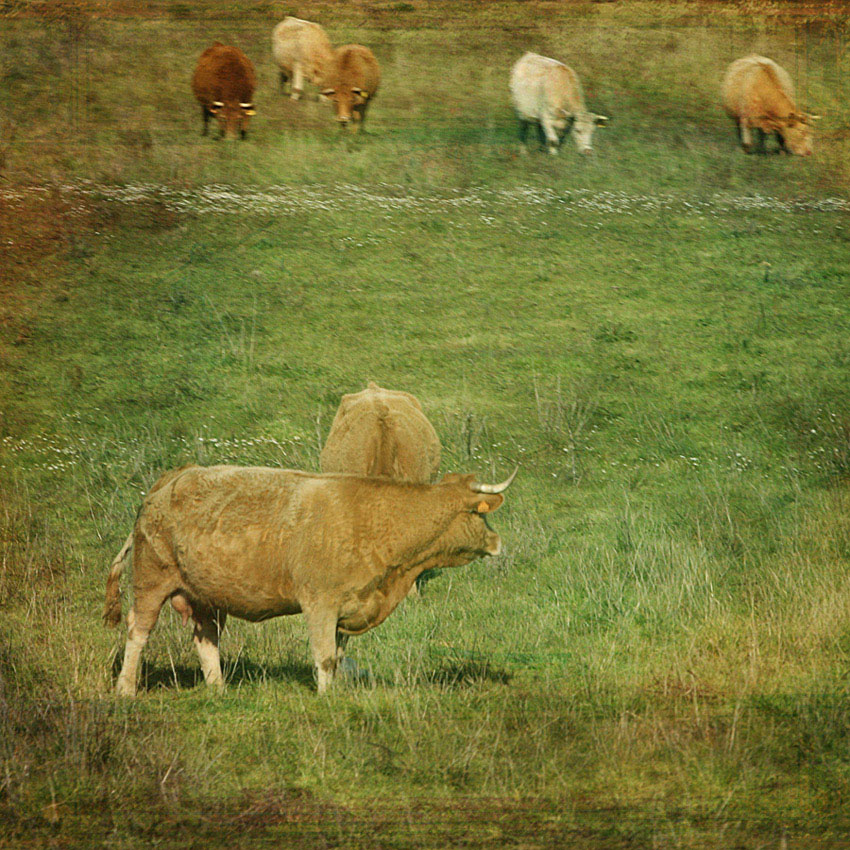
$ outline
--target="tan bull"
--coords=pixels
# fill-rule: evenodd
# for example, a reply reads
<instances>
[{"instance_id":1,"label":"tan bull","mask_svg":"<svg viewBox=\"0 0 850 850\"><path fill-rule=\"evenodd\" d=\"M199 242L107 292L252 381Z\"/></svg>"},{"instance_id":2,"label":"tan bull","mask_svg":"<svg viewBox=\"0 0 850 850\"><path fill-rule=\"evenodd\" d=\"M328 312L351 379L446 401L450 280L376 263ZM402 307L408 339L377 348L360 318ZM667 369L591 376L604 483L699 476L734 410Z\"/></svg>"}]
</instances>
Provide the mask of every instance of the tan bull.
<instances>
[{"instance_id":1,"label":"tan bull","mask_svg":"<svg viewBox=\"0 0 850 850\"><path fill-rule=\"evenodd\" d=\"M320 470L329 473L348 473L371 476L386 476L397 480L424 483L432 481L439 468L441 449L440 442L435 430L424 414L417 398L407 392L388 390L370 382L367 388L358 393L343 395L320 458Z\"/></svg>"},{"instance_id":2,"label":"tan bull","mask_svg":"<svg viewBox=\"0 0 850 850\"><path fill-rule=\"evenodd\" d=\"M299 100L303 94L305 81L309 81L320 90L334 63L334 53L330 40L322 27L317 23L288 16L275 27L272 34L272 53L280 71L280 80L282 89L290 83L290 95L293 100Z\"/></svg>"},{"instance_id":3,"label":"tan bull","mask_svg":"<svg viewBox=\"0 0 850 850\"><path fill-rule=\"evenodd\" d=\"M499 485L478 484L473 475L448 474L437 484L415 484L346 475L322 475L260 467L186 467L165 473L146 495L132 533L111 566L106 588L105 621L114 626L121 620L119 578L132 550L134 597L122 669L115 686L119 695L135 695L139 657L164 603L169 600L185 619L194 619L194 639L207 684L222 685L218 641L227 614L255 622L297 612L305 615L320 694L331 684L347 637L379 626L406 595L419 573L432 566L459 566L500 551L501 539L487 524L484 517L504 503L502 494L517 473Z\"/></svg>"},{"instance_id":4,"label":"tan bull","mask_svg":"<svg viewBox=\"0 0 850 850\"><path fill-rule=\"evenodd\" d=\"M780 151L807 156L812 154L812 132L811 123L820 117L798 111L794 101L794 88L790 77L784 69L771 59L757 55L751 55L734 61L728 68L722 83L722 98L725 111L735 122L740 142L745 152L766 153L765 136L775 133ZM757 136L754 144L753 130Z\"/></svg>"},{"instance_id":5,"label":"tan bull","mask_svg":"<svg viewBox=\"0 0 850 850\"><path fill-rule=\"evenodd\" d=\"M377 91L380 83L380 69L376 58L369 48L354 43L337 48L331 73L321 94L333 102L337 120L343 128L351 125L355 132L362 126L368 107Z\"/></svg>"}]
</instances>

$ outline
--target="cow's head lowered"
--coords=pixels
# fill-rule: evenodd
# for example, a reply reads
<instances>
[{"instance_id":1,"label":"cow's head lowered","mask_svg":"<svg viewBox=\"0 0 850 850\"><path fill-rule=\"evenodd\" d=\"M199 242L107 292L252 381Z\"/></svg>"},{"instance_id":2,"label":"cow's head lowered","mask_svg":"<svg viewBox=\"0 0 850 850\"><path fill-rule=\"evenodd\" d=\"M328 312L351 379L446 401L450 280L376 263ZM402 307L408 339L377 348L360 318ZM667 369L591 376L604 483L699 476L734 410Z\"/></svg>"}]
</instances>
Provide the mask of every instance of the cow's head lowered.
<instances>
[{"instance_id":1,"label":"cow's head lowered","mask_svg":"<svg viewBox=\"0 0 850 850\"><path fill-rule=\"evenodd\" d=\"M451 491L452 515L447 529L440 539L445 550L440 557L440 566L461 566L481 557L500 554L501 548L501 537L487 524L486 515L498 509L504 501L503 491L511 484L517 474L518 468L508 479L498 484L480 484L473 474L462 475L451 473L444 476L436 487L445 487Z\"/></svg>"},{"instance_id":2,"label":"cow's head lowered","mask_svg":"<svg viewBox=\"0 0 850 850\"><path fill-rule=\"evenodd\" d=\"M344 81L323 90L320 94L334 105L337 120L343 129L352 121L357 121L361 116L361 112L369 98L369 92L357 86L347 85Z\"/></svg>"},{"instance_id":3,"label":"cow's head lowered","mask_svg":"<svg viewBox=\"0 0 850 850\"><path fill-rule=\"evenodd\" d=\"M215 101L207 108L209 113L218 120L221 136L229 141L238 137L245 138L251 118L255 113L253 102L226 101Z\"/></svg>"},{"instance_id":4,"label":"cow's head lowered","mask_svg":"<svg viewBox=\"0 0 850 850\"><path fill-rule=\"evenodd\" d=\"M821 117L795 111L781 117L771 116L765 116L761 118L759 127L766 132L776 132L781 139L784 149L793 154L808 156L813 153L812 144L812 124Z\"/></svg>"},{"instance_id":5,"label":"cow's head lowered","mask_svg":"<svg viewBox=\"0 0 850 850\"><path fill-rule=\"evenodd\" d=\"M592 153L592 138L595 127L608 125L608 117L585 111L578 111L572 112L561 108L558 115L559 121L555 124L562 134L562 138L568 131L572 136L573 140L579 152L586 155Z\"/></svg>"}]
</instances>

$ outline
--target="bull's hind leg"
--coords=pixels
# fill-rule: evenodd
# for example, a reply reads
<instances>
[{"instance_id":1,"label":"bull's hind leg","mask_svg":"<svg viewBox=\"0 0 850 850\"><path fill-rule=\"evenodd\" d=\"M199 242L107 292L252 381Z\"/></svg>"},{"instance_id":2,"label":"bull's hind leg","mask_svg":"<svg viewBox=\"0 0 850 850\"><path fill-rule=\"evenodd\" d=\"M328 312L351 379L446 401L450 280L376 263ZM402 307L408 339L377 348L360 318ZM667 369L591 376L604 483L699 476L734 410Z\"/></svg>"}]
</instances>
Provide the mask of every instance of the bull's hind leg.
<instances>
[{"instance_id":1,"label":"bull's hind leg","mask_svg":"<svg viewBox=\"0 0 850 850\"><path fill-rule=\"evenodd\" d=\"M195 620L193 638L200 661L206 684L219 688L223 688L224 683L221 670L219 648L219 639L224 626L227 615L223 612L204 610L196 610L192 613Z\"/></svg>"},{"instance_id":2,"label":"bull's hind leg","mask_svg":"<svg viewBox=\"0 0 850 850\"><path fill-rule=\"evenodd\" d=\"M289 81L289 76L286 71L280 70L279 78L281 93L285 94L287 89L287 85Z\"/></svg>"},{"instance_id":3,"label":"bull's hind leg","mask_svg":"<svg viewBox=\"0 0 850 850\"><path fill-rule=\"evenodd\" d=\"M317 676L317 689L319 694L324 694L333 681L337 665L337 613L321 610L312 610L305 613L315 669Z\"/></svg>"},{"instance_id":4,"label":"bull's hind leg","mask_svg":"<svg viewBox=\"0 0 850 850\"><path fill-rule=\"evenodd\" d=\"M753 141L750 127L745 124L742 120L738 125L739 131L739 137L743 150L747 153L751 153L753 146Z\"/></svg>"},{"instance_id":5,"label":"bull's hind leg","mask_svg":"<svg viewBox=\"0 0 850 850\"><path fill-rule=\"evenodd\" d=\"M167 593L156 604L155 597L151 599L144 597L140 600L137 596L128 615L128 635L126 643L122 668L116 683L116 694L120 696L135 696L137 688L138 670L141 653L148 639L150 632L156 623L162 605L167 597Z\"/></svg>"},{"instance_id":6,"label":"bull's hind leg","mask_svg":"<svg viewBox=\"0 0 850 850\"><path fill-rule=\"evenodd\" d=\"M175 590L176 568L164 561L156 554L149 541L136 530L133 547L133 588L134 602L128 617L128 634L122 667L116 683L116 693L121 696L134 696L136 692L140 657L149 635L156 623L162 606Z\"/></svg>"}]
</instances>

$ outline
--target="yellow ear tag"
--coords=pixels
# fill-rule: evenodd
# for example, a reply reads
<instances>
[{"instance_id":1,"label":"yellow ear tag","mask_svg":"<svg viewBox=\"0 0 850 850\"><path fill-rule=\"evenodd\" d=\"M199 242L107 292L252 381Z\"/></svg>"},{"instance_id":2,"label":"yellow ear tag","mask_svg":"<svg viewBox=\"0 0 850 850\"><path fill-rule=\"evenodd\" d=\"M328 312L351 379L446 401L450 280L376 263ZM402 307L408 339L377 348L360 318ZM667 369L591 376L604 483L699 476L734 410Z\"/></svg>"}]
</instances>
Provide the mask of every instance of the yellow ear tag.
<instances>
[{"instance_id":1,"label":"yellow ear tag","mask_svg":"<svg viewBox=\"0 0 850 850\"><path fill-rule=\"evenodd\" d=\"M483 501L478 504L477 511L479 513L487 513L490 509L490 505L485 501Z\"/></svg>"}]
</instances>

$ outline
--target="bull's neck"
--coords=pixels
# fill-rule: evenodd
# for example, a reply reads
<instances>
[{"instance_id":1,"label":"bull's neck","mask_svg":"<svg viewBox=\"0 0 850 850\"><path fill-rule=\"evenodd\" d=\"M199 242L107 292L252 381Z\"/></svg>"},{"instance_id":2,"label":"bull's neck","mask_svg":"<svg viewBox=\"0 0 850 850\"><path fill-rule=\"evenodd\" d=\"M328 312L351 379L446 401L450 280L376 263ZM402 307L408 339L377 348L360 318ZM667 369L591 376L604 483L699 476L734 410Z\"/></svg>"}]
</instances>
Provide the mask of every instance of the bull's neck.
<instances>
[{"instance_id":1,"label":"bull's neck","mask_svg":"<svg viewBox=\"0 0 850 850\"><path fill-rule=\"evenodd\" d=\"M378 495L372 514L372 536L375 543L374 550L388 568L401 567L405 572L419 564L426 563L443 553L445 544L443 538L458 508L447 489L438 485L426 486L410 485L388 499L383 491L377 491Z\"/></svg>"}]
</instances>

